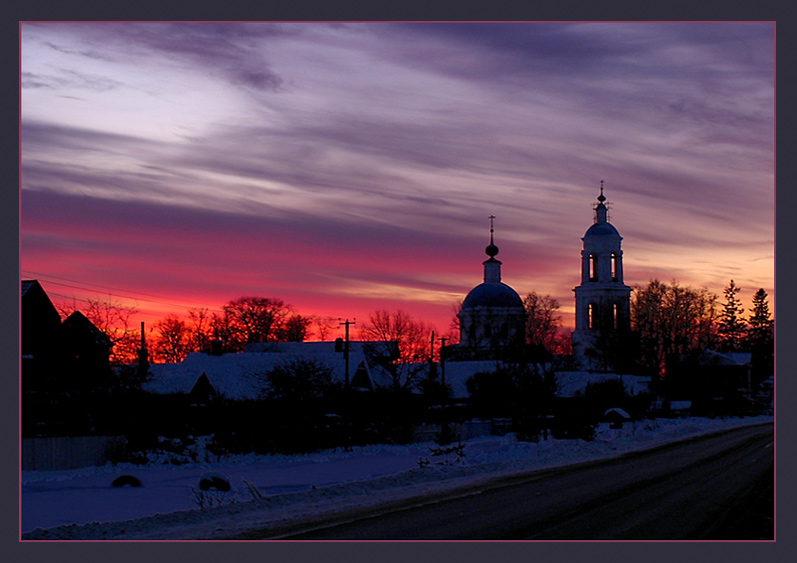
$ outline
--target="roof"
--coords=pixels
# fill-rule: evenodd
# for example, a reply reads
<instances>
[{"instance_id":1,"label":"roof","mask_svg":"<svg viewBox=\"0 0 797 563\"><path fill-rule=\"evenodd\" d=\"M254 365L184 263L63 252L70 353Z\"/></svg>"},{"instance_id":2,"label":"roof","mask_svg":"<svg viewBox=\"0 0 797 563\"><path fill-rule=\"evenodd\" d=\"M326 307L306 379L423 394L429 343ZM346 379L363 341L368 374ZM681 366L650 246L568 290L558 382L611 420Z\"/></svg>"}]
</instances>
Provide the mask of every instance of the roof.
<instances>
[{"instance_id":1,"label":"roof","mask_svg":"<svg viewBox=\"0 0 797 563\"><path fill-rule=\"evenodd\" d=\"M523 309L523 304L521 298L513 288L501 282L484 282L471 290L466 297L462 305L462 309L467 309L479 307L518 308Z\"/></svg>"},{"instance_id":2,"label":"roof","mask_svg":"<svg viewBox=\"0 0 797 563\"><path fill-rule=\"evenodd\" d=\"M188 355L182 362L174 364L150 364L150 371L153 377L143 386L146 391L162 394L188 394L203 374L207 376L208 381L219 394L231 399L243 400L257 398L261 387L259 375L298 358L318 361L332 369L332 377L342 383L345 379L345 359L342 352L336 352L336 342L297 343L266 343L249 345L246 352L217 355L196 352ZM370 378L370 369L366 360L361 342L350 342L349 363L349 375L352 379L362 367Z\"/></svg>"},{"instance_id":3,"label":"roof","mask_svg":"<svg viewBox=\"0 0 797 563\"><path fill-rule=\"evenodd\" d=\"M111 339L79 311L75 311L63 321L63 325L67 333L75 337L86 336L90 339L92 343L102 348L106 348L110 349L112 345Z\"/></svg>"},{"instance_id":4,"label":"roof","mask_svg":"<svg viewBox=\"0 0 797 563\"><path fill-rule=\"evenodd\" d=\"M650 378L642 376L609 374L605 373L592 373L586 372L556 372L557 390L557 396L564 397L572 397L578 392L583 393L587 384L619 379L631 395L636 395L647 391ZM466 383L468 379L479 373L494 373L500 364L494 360L476 360L474 361L451 361L445 363L445 383L451 388L453 398L466 398L470 396ZM439 365L437 371L438 381L441 377L441 369Z\"/></svg>"},{"instance_id":5,"label":"roof","mask_svg":"<svg viewBox=\"0 0 797 563\"><path fill-rule=\"evenodd\" d=\"M571 397L579 393L583 394L586 388L587 384L593 384L611 380L618 380L622 382L630 395L636 395L644 392L648 390L648 385L650 381L649 377L630 375L622 375L607 373L593 373L585 371L577 372L556 372L557 387L557 395L561 397Z\"/></svg>"},{"instance_id":6,"label":"roof","mask_svg":"<svg viewBox=\"0 0 797 563\"><path fill-rule=\"evenodd\" d=\"M451 387L453 398L466 398L470 396L466 384L468 379L481 372L490 373L495 371L497 365L495 360L477 360L475 361L458 361L445 363L445 381L447 386ZM437 374L439 380L441 376L441 368L438 366Z\"/></svg>"},{"instance_id":7,"label":"roof","mask_svg":"<svg viewBox=\"0 0 797 563\"><path fill-rule=\"evenodd\" d=\"M595 223L587 230L584 236L586 237L599 236L613 236L620 237L620 235L616 228L610 223L605 221Z\"/></svg>"},{"instance_id":8,"label":"roof","mask_svg":"<svg viewBox=\"0 0 797 563\"><path fill-rule=\"evenodd\" d=\"M735 366L744 366L750 364L752 355L749 353L739 353L735 352L725 353L721 353L710 349L706 349L701 353L700 358L704 365Z\"/></svg>"},{"instance_id":9,"label":"roof","mask_svg":"<svg viewBox=\"0 0 797 563\"><path fill-rule=\"evenodd\" d=\"M31 288L39 284L37 280L21 280L21 297L25 296Z\"/></svg>"}]
</instances>

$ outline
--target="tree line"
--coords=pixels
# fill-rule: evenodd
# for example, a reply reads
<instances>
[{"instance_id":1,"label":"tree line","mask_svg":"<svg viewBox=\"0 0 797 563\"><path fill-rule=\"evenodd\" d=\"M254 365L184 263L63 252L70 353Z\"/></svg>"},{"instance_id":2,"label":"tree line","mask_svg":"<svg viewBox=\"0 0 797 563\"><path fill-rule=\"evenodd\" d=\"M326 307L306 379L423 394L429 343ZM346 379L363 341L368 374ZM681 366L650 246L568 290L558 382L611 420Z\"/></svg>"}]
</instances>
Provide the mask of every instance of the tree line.
<instances>
[{"instance_id":1,"label":"tree line","mask_svg":"<svg viewBox=\"0 0 797 563\"><path fill-rule=\"evenodd\" d=\"M774 322L770 313L767 293L761 288L753 296L751 309L746 319L743 315L744 309L738 295L741 290L732 279L723 291L724 302L705 288L697 289L681 285L675 281L668 283L652 279L645 287L635 287L631 301L632 328L639 338L638 363L640 370L653 375L664 375L691 355L709 349L726 353L751 352L754 369L771 376L774 352Z\"/></svg>"},{"instance_id":2,"label":"tree line","mask_svg":"<svg viewBox=\"0 0 797 563\"><path fill-rule=\"evenodd\" d=\"M639 371L652 374L663 374L681 358L702 350L713 349L722 352L749 352L758 366L771 371L774 339L773 324L766 291L759 289L755 294L747 317L738 294L741 290L732 279L724 290L724 301L708 290L653 279L645 286L635 286L631 299L631 320L637 344L627 353L636 357L635 364ZM172 314L156 322L146 336L150 361L167 363L182 361L189 352L209 352L215 343L220 353L242 352L248 344L260 342L302 342L312 335L323 341L340 324L340 320L301 314L279 298L247 296L231 300L218 311L190 308L185 318ZM441 343L457 344L459 335L456 315L447 333L435 333L434 327L402 311L376 310L356 326L354 338L370 342L368 351L391 375L393 389L412 388L420 383L419 376L400 366L440 360ZM118 365L135 363L141 343L140 328L131 323L136 311L109 300L90 300L82 311L113 343L112 362ZM571 354L570 333L564 329L559 303L555 298L532 291L522 299L526 310L526 343L551 354Z\"/></svg>"}]
</instances>

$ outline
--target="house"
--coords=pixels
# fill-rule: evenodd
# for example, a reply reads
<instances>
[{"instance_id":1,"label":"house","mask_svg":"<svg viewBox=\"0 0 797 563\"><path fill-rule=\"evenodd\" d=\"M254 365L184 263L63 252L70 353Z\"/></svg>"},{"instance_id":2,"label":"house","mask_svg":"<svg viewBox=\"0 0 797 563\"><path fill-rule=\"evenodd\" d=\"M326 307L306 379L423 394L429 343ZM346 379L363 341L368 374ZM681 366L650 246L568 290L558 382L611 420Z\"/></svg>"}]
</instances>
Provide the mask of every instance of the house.
<instances>
[{"instance_id":1,"label":"house","mask_svg":"<svg viewBox=\"0 0 797 563\"><path fill-rule=\"evenodd\" d=\"M624 410L620 408L610 408L605 411L602 418L602 422L608 422L610 428L615 429L622 428L624 423L631 421L631 416Z\"/></svg>"},{"instance_id":2,"label":"house","mask_svg":"<svg viewBox=\"0 0 797 563\"><path fill-rule=\"evenodd\" d=\"M691 412L699 414L723 414L729 412L743 412L749 408L753 408L751 401L753 393L751 375L750 354L736 353L722 353L708 349L683 359L678 369L668 373L664 380L666 394L671 401L691 400Z\"/></svg>"},{"instance_id":3,"label":"house","mask_svg":"<svg viewBox=\"0 0 797 563\"><path fill-rule=\"evenodd\" d=\"M21 285L20 314L20 338L23 379L23 388L33 380L45 376L58 363L61 353L61 316L40 284L37 280L22 280Z\"/></svg>"},{"instance_id":4,"label":"house","mask_svg":"<svg viewBox=\"0 0 797 563\"><path fill-rule=\"evenodd\" d=\"M22 280L20 286L20 319L22 431L23 436L42 435L85 435L95 432L97 419L89 411L85 400L88 396L107 391L113 382L109 359L112 344L109 338L81 313L75 312L62 322L61 316L38 280Z\"/></svg>"},{"instance_id":5,"label":"house","mask_svg":"<svg viewBox=\"0 0 797 563\"><path fill-rule=\"evenodd\" d=\"M198 352L189 354L182 362L169 364L150 364L151 379L144 384L144 390L158 394L189 394L193 391L206 396L211 388L215 395L235 400L257 399L262 389L262 375L278 366L286 364L296 359L313 360L331 369L333 379L342 385L348 380L351 387L356 390L369 390L374 388L373 375L374 368L369 365L362 342L349 342L348 362L340 342L277 342L249 344L243 353L213 354Z\"/></svg>"}]
</instances>

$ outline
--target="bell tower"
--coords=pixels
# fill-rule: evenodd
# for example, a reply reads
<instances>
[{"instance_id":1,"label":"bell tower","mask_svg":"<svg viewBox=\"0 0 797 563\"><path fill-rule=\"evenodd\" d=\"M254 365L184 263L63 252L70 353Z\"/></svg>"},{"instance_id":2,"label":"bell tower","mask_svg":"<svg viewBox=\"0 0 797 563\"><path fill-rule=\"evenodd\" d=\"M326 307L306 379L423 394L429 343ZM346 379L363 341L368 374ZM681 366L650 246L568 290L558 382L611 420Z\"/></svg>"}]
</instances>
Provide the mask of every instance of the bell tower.
<instances>
[{"instance_id":1,"label":"bell tower","mask_svg":"<svg viewBox=\"0 0 797 563\"><path fill-rule=\"evenodd\" d=\"M599 371L610 371L616 368L619 350L624 340L630 333L630 298L631 288L623 283L623 254L621 248L622 238L617 230L608 220L608 209L605 203L603 181L601 181L600 194L594 207L594 223L584 234L581 258L581 284L575 288L576 325L572 337L573 354L580 360L583 366Z\"/></svg>"}]
</instances>

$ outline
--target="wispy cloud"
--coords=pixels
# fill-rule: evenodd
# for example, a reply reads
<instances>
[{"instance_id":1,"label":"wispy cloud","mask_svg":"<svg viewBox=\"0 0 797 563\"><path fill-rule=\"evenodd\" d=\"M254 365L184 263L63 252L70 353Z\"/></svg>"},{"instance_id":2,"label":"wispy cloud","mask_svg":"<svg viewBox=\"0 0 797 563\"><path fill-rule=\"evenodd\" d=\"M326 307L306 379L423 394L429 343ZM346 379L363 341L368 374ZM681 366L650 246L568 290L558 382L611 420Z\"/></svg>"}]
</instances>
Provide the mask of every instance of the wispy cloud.
<instances>
[{"instance_id":1,"label":"wispy cloud","mask_svg":"<svg viewBox=\"0 0 797 563\"><path fill-rule=\"evenodd\" d=\"M148 256L147 275L159 275L164 292L201 293L211 287L295 295L336 295L356 303L357 290L372 297L361 302L371 306L382 291L422 301L430 317L450 316L450 293L465 292L480 280L488 214L496 215L507 280L521 292L533 289L552 294L569 306L578 277L580 238L589 225L598 182L605 179L614 221L626 239L626 276L640 282L653 275L701 285L723 284L720 277L738 268L771 291L773 263L761 246L773 242L774 58L772 24L586 24L219 24L41 23L22 26L22 261L38 272L52 263L45 244L73 253L84 244L97 259L89 271L94 281L106 279L101 256L119 266ZM708 260L698 266L678 257Z\"/></svg>"}]
</instances>

